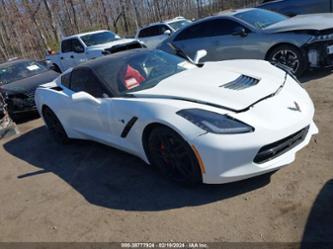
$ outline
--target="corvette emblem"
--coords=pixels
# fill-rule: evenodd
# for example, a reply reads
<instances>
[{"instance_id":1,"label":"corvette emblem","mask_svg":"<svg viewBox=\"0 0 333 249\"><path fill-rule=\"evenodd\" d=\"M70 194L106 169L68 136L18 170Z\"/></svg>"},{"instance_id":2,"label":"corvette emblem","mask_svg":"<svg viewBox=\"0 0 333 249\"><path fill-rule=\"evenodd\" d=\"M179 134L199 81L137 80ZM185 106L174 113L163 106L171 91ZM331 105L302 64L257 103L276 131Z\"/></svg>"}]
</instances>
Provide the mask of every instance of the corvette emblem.
<instances>
[{"instance_id":1,"label":"corvette emblem","mask_svg":"<svg viewBox=\"0 0 333 249\"><path fill-rule=\"evenodd\" d=\"M302 111L299 104L295 101L294 104L296 106L292 107L288 107L288 109L293 111L302 112Z\"/></svg>"}]
</instances>

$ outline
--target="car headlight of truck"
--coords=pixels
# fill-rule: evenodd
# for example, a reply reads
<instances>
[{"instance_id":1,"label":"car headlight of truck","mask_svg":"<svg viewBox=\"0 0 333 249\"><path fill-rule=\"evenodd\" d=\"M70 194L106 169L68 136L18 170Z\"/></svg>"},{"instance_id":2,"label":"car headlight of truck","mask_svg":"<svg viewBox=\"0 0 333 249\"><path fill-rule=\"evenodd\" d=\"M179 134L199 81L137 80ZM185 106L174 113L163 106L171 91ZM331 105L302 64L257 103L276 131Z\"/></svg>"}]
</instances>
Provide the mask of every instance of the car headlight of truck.
<instances>
[{"instance_id":1,"label":"car headlight of truck","mask_svg":"<svg viewBox=\"0 0 333 249\"><path fill-rule=\"evenodd\" d=\"M254 128L246 124L227 115L224 115L212 112L199 109L187 109L176 112L178 115L182 117L204 130L211 133L218 134L239 134L253 132Z\"/></svg>"}]
</instances>

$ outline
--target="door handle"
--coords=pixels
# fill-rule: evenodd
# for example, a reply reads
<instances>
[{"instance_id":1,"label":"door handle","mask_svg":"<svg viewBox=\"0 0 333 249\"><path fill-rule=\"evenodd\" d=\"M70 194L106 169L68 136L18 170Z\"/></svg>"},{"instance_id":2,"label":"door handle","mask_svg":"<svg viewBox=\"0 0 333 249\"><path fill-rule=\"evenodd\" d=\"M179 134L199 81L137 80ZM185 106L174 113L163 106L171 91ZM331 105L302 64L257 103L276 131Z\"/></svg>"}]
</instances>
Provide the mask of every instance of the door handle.
<instances>
[{"instance_id":1,"label":"door handle","mask_svg":"<svg viewBox=\"0 0 333 249\"><path fill-rule=\"evenodd\" d=\"M74 59L74 56L72 55L71 54L70 58Z\"/></svg>"}]
</instances>

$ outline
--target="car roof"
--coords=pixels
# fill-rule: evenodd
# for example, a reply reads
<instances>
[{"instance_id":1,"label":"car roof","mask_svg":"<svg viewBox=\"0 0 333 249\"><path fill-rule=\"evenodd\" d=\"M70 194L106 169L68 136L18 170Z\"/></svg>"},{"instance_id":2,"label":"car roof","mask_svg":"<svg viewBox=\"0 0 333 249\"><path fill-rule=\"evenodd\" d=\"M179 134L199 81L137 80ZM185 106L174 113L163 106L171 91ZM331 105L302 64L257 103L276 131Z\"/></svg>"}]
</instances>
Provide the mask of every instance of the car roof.
<instances>
[{"instance_id":1,"label":"car roof","mask_svg":"<svg viewBox=\"0 0 333 249\"><path fill-rule=\"evenodd\" d=\"M143 29L144 29L155 26L163 24L170 24L178 21L185 20L189 20L183 17L179 16L180 17L175 17L175 18L159 22L153 23L150 24L145 26L138 30L141 31Z\"/></svg>"},{"instance_id":2,"label":"car roof","mask_svg":"<svg viewBox=\"0 0 333 249\"><path fill-rule=\"evenodd\" d=\"M83 63L73 69L84 68L88 68L93 69L97 68L107 62L114 61L115 61L115 63L120 60L126 60L127 58L132 56L138 54L145 52L152 51L152 49L144 48L136 48L138 49L133 49L119 52L105 56L97 58L93 60L90 60L84 63Z\"/></svg>"},{"instance_id":3,"label":"car roof","mask_svg":"<svg viewBox=\"0 0 333 249\"><path fill-rule=\"evenodd\" d=\"M87 35L96 34L104 32L111 32L113 31L105 30L98 30L96 31L81 33L69 36L63 38L63 40L66 40L74 38L78 38L82 36Z\"/></svg>"},{"instance_id":4,"label":"car roof","mask_svg":"<svg viewBox=\"0 0 333 249\"><path fill-rule=\"evenodd\" d=\"M242 9L231 9L223 11L220 12L215 15L216 16L233 16L237 14L246 12L251 10L255 10L255 8L246 8Z\"/></svg>"},{"instance_id":5,"label":"car roof","mask_svg":"<svg viewBox=\"0 0 333 249\"><path fill-rule=\"evenodd\" d=\"M234 15L252 10L254 10L257 8L245 8L243 9L235 9L237 10L232 9L226 10L218 13L214 15L198 19L193 22L187 26L179 29L171 35L171 40L178 36L183 30L191 27L195 25L199 24L208 20L218 19L220 17L229 17L229 19L238 19L238 20L240 19L234 16Z\"/></svg>"}]
</instances>

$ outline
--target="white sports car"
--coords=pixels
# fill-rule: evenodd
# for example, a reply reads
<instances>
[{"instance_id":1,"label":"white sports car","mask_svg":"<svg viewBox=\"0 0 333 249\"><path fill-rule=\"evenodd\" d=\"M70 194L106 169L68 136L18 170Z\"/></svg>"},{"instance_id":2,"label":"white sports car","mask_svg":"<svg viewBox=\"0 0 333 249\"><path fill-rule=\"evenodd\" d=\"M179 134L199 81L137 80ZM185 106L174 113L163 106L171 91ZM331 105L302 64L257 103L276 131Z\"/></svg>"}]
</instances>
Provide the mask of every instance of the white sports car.
<instances>
[{"instance_id":1,"label":"white sports car","mask_svg":"<svg viewBox=\"0 0 333 249\"><path fill-rule=\"evenodd\" d=\"M147 163L155 166L167 176L178 182L194 183L201 182L213 184L232 182L274 171L294 161L296 152L306 146L312 137L318 130L313 121L314 107L308 94L291 75L265 61L253 60L237 60L218 62L209 62L197 65L181 58L158 50L135 49L103 57L80 65L64 73L54 81L37 89L35 97L37 107L52 135L60 142L66 142L70 139L85 139L92 140L118 148L140 157Z\"/></svg>"}]
</instances>

